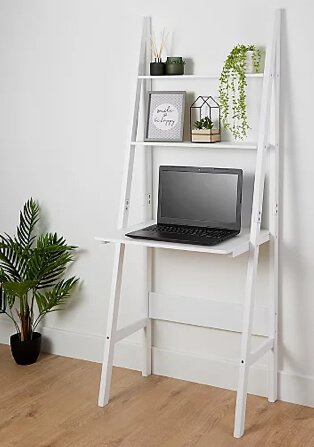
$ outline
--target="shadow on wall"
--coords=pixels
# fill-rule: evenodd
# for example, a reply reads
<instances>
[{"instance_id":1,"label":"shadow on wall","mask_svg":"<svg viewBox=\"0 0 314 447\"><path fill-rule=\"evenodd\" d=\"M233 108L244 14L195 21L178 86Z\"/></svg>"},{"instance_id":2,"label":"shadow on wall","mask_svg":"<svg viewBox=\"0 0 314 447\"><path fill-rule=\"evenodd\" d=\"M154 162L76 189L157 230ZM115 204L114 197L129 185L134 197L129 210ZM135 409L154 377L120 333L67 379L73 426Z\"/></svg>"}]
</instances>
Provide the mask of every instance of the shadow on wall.
<instances>
[{"instance_id":1,"label":"shadow on wall","mask_svg":"<svg viewBox=\"0 0 314 447\"><path fill-rule=\"evenodd\" d=\"M280 248L279 273L279 370L286 369L288 364L290 370L300 371L299 359L311 358L313 354L312 340L304 335L304 320L302 310L306 308L304 301L307 296L307 291L302 280L302 274L308 267L300 255L300 247L304 246L302 232L298 232L298 237L293 243L284 243L283 239L284 229L283 212L279 213L279 244ZM299 171L296 147L296 139L293 126L285 125L296 120L294 113L295 108L292 103L293 96L291 74L291 64L289 58L286 14L283 10L282 27L281 65L285 67L281 72L281 93L281 102L282 118L280 124L280 142L281 147L280 156L279 200L281 205L280 210L284 209L283 205L286 201L283 192L285 185L285 191L289 191L289 201L294 210L289 219L289 228L297 229L299 225L299 216L303 214L298 196L299 189L297 175ZM286 349L283 341L287 338L283 331L288 331L291 325L293 323L293 330L297 345L298 353L298 359ZM289 279L290 289L293 294L293 301L289 302L290 312L285 314L284 303L283 276ZM284 172L286 173L285 178L289 180L289 184L284 185ZM289 319L289 315L293 315L293 322ZM284 272L282 259L284 261Z\"/></svg>"}]
</instances>

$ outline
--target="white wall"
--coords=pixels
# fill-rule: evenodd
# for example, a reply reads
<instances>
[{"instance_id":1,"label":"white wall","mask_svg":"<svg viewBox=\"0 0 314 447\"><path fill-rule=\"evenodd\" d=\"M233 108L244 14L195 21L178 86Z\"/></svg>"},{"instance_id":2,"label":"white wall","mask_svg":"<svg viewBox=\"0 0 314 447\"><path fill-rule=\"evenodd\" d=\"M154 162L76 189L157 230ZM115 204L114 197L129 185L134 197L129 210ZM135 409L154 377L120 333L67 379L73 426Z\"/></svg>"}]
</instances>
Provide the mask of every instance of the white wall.
<instances>
[{"instance_id":1,"label":"white wall","mask_svg":"<svg viewBox=\"0 0 314 447\"><path fill-rule=\"evenodd\" d=\"M312 297L314 282L312 248L314 241L312 226L314 210L311 194L313 187L311 171L314 157L308 139L311 122L310 76L314 69L311 55L313 5L305 1L296 3L291 0L261 2L225 0L223 8L205 1L184 5L180 0L152 2L145 1L109 3L98 0L27 0L0 0L0 148L1 153L0 176L0 231L12 233L16 226L19 208L31 196L38 199L42 208L44 226L65 236L69 242L80 246L80 257L71 270L82 278L81 289L66 312L48 316L44 330L50 341L45 346L56 353L99 361L101 356L112 264L113 247L99 247L93 238L114 227L117 219L124 155L129 135L142 16L152 15L156 32L165 26L173 33L169 42L169 52L193 59L195 73L218 72L228 51L239 42L266 45L271 29L271 7L285 7L282 34L282 148L280 240L281 254L280 277L280 398L314 406L314 357L312 353L314 301ZM232 388L236 382L236 368L239 351L239 335L231 333L157 321L154 325L154 372ZM207 298L209 288L215 298L241 299L246 259L224 260L198 254L170 252L155 253L155 290L161 293L189 294ZM210 154L196 148L192 155L178 151L156 151L155 165L163 163L244 166L247 176L254 171L254 155L231 156L226 152ZM143 292L136 275L141 275L142 254L133 248L127 251L128 265L123 288L120 325L141 315ZM116 363L139 368L139 336L134 336L117 348ZM266 392L265 358L252 373L251 390L259 395ZM258 301L264 304L267 275L267 247L261 253L262 265ZM5 319L0 317L0 341L7 342L11 329ZM196 89L201 93L215 93L218 85L200 83ZM141 158L137 162L137 192L141 191L142 179L139 173ZM141 214L142 197L132 216L133 221ZM259 86L249 86L251 92L258 93Z\"/></svg>"}]
</instances>

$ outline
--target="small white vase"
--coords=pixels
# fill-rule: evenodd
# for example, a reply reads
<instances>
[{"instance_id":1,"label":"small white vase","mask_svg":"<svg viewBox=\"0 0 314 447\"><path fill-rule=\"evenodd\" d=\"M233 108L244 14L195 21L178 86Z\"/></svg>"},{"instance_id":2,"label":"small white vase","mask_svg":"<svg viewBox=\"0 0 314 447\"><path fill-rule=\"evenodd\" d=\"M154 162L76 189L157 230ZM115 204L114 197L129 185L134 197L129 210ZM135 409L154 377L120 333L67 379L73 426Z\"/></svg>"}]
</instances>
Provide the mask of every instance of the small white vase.
<instances>
[{"instance_id":1,"label":"small white vase","mask_svg":"<svg viewBox=\"0 0 314 447\"><path fill-rule=\"evenodd\" d=\"M253 51L247 51L246 54L246 73L250 74L251 73L255 73L254 65L253 60Z\"/></svg>"}]
</instances>

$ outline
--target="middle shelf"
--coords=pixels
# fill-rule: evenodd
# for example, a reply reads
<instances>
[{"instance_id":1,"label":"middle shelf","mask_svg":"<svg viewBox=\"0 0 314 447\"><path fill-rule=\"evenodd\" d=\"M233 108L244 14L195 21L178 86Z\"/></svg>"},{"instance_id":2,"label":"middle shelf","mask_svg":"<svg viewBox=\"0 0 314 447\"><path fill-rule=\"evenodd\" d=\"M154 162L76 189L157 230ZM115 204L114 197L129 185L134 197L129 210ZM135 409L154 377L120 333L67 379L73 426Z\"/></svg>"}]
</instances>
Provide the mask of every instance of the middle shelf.
<instances>
[{"instance_id":1,"label":"middle shelf","mask_svg":"<svg viewBox=\"0 0 314 447\"><path fill-rule=\"evenodd\" d=\"M169 141L165 142L164 141L160 142L156 141L131 141L131 146L150 146L173 147L196 147L216 149L227 149L250 150L257 150L257 143L253 142L249 143L220 142L218 143L197 143L188 141L178 142L173 142Z\"/></svg>"}]
</instances>

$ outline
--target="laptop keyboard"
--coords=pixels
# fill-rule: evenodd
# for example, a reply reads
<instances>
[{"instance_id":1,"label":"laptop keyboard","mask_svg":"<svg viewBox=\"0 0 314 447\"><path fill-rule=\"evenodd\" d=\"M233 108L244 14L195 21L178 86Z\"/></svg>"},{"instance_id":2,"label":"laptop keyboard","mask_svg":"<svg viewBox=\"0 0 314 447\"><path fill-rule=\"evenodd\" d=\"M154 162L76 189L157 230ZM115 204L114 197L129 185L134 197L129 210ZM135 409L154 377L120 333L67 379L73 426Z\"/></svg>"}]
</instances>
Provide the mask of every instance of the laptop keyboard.
<instances>
[{"instance_id":1,"label":"laptop keyboard","mask_svg":"<svg viewBox=\"0 0 314 447\"><path fill-rule=\"evenodd\" d=\"M226 235L233 234L234 230L219 229L213 228L203 228L197 227L172 225L160 224L156 224L146 228L142 231L153 232L164 232L183 235L191 236L204 237L216 239L220 239Z\"/></svg>"}]
</instances>

